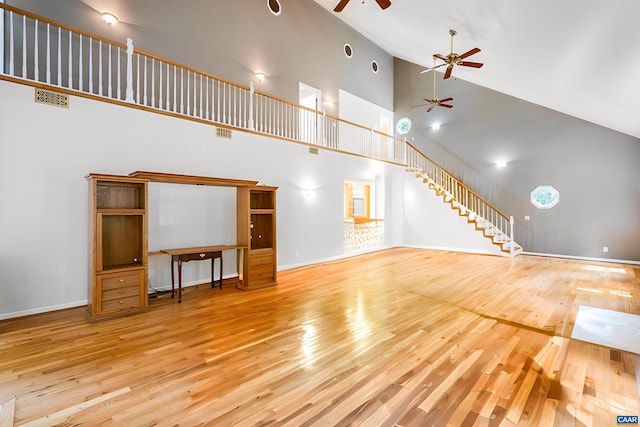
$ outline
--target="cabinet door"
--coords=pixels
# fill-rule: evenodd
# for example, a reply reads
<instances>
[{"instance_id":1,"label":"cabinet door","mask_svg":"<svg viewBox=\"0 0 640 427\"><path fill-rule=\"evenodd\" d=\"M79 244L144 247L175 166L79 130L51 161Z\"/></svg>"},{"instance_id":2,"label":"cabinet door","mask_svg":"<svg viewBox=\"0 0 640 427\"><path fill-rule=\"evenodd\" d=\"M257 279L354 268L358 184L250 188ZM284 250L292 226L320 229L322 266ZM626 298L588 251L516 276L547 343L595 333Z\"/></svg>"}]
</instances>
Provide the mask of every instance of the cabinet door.
<instances>
[{"instance_id":1,"label":"cabinet door","mask_svg":"<svg viewBox=\"0 0 640 427\"><path fill-rule=\"evenodd\" d=\"M273 248L274 240L274 223L272 214L251 214L251 249L256 249Z\"/></svg>"}]
</instances>

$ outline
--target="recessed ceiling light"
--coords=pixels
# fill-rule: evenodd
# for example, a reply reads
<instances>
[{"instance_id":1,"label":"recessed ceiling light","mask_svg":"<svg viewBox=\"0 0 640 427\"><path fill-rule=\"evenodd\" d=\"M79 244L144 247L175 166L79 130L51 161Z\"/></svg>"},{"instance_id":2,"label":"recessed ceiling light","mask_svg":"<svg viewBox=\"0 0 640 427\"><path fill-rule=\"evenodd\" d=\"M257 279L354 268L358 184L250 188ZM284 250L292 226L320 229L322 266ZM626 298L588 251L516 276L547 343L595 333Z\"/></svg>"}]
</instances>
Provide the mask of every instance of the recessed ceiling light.
<instances>
[{"instance_id":1,"label":"recessed ceiling light","mask_svg":"<svg viewBox=\"0 0 640 427\"><path fill-rule=\"evenodd\" d=\"M439 130L440 126L440 124L439 123L435 123L432 125L432 129L436 131Z\"/></svg>"},{"instance_id":2,"label":"recessed ceiling light","mask_svg":"<svg viewBox=\"0 0 640 427\"><path fill-rule=\"evenodd\" d=\"M503 160L500 160L496 162L497 167L500 168L505 168L507 166L507 162Z\"/></svg>"},{"instance_id":3,"label":"recessed ceiling light","mask_svg":"<svg viewBox=\"0 0 640 427\"><path fill-rule=\"evenodd\" d=\"M102 15L103 18L105 22L106 22L110 25L113 25L117 23L118 22L118 18L114 15L111 13L107 12L103 12Z\"/></svg>"}]
</instances>

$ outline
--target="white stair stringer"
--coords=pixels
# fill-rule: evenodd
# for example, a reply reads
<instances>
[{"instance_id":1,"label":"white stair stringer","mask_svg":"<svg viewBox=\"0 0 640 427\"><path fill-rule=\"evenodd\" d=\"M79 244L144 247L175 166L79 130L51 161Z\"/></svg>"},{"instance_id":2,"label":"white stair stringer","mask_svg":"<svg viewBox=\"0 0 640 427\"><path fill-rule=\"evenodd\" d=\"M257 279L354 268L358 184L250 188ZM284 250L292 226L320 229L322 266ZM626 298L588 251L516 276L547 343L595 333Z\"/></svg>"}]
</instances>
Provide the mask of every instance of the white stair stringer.
<instances>
[{"instance_id":1,"label":"white stair stringer","mask_svg":"<svg viewBox=\"0 0 640 427\"><path fill-rule=\"evenodd\" d=\"M438 195L442 197L443 201L451 206L451 209L457 211L459 216L467 217L467 222L474 224L476 231L481 231L484 237L492 241L492 243L500 248L500 253L506 256L517 256L523 252L523 248L509 236L489 221L456 200L454 196L436 183L429 176L418 169L407 168L408 172L415 173L416 178L422 179L423 182Z\"/></svg>"}]
</instances>

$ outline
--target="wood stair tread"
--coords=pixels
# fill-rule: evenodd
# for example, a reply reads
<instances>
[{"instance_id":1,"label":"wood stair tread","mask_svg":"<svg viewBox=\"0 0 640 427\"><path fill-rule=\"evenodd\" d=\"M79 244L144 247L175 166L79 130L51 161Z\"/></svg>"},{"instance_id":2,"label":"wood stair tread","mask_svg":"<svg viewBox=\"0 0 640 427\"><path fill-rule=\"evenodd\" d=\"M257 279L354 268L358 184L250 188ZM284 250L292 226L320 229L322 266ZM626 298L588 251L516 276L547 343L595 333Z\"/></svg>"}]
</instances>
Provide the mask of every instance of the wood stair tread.
<instances>
[{"instance_id":1,"label":"wood stair tread","mask_svg":"<svg viewBox=\"0 0 640 427\"><path fill-rule=\"evenodd\" d=\"M434 190L437 196L442 196L444 202L449 204L451 209L457 211L459 216L463 217L467 217L467 223L474 224L475 230L482 232L484 237L490 239L492 244L498 246L501 253L507 254L511 256L519 255L522 251L522 247L515 242L511 238L488 221L480 217L474 212L458 200L455 196L444 189L428 177L425 177L425 173L419 169L407 168L407 171L414 173L417 179L422 178L422 182L428 185L429 189Z\"/></svg>"}]
</instances>

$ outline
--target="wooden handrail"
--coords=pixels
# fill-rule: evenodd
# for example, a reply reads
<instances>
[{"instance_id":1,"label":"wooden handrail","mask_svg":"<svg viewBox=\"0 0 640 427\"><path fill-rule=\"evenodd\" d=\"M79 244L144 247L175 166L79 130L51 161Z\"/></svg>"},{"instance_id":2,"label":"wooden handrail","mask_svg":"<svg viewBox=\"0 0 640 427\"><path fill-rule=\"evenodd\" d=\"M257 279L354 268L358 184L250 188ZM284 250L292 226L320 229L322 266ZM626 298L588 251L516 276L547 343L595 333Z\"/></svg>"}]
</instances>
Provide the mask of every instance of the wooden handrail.
<instances>
[{"instance_id":1,"label":"wooden handrail","mask_svg":"<svg viewBox=\"0 0 640 427\"><path fill-rule=\"evenodd\" d=\"M407 141L404 142L418 154L427 160L447 175L454 179L456 183L466 190L471 194L478 199L488 207L493 210L501 216L508 222L509 218L504 214L497 208L483 198L477 193L459 180L452 174L445 169L440 166L434 161L423 153L410 143Z\"/></svg>"},{"instance_id":2,"label":"wooden handrail","mask_svg":"<svg viewBox=\"0 0 640 427\"><path fill-rule=\"evenodd\" d=\"M177 62L168 59L136 48L134 48L134 53L140 54L176 67L182 69L190 71L194 73L214 79L248 91L250 88L249 86L230 81L210 73L195 69L195 68L181 64Z\"/></svg>"}]
</instances>

